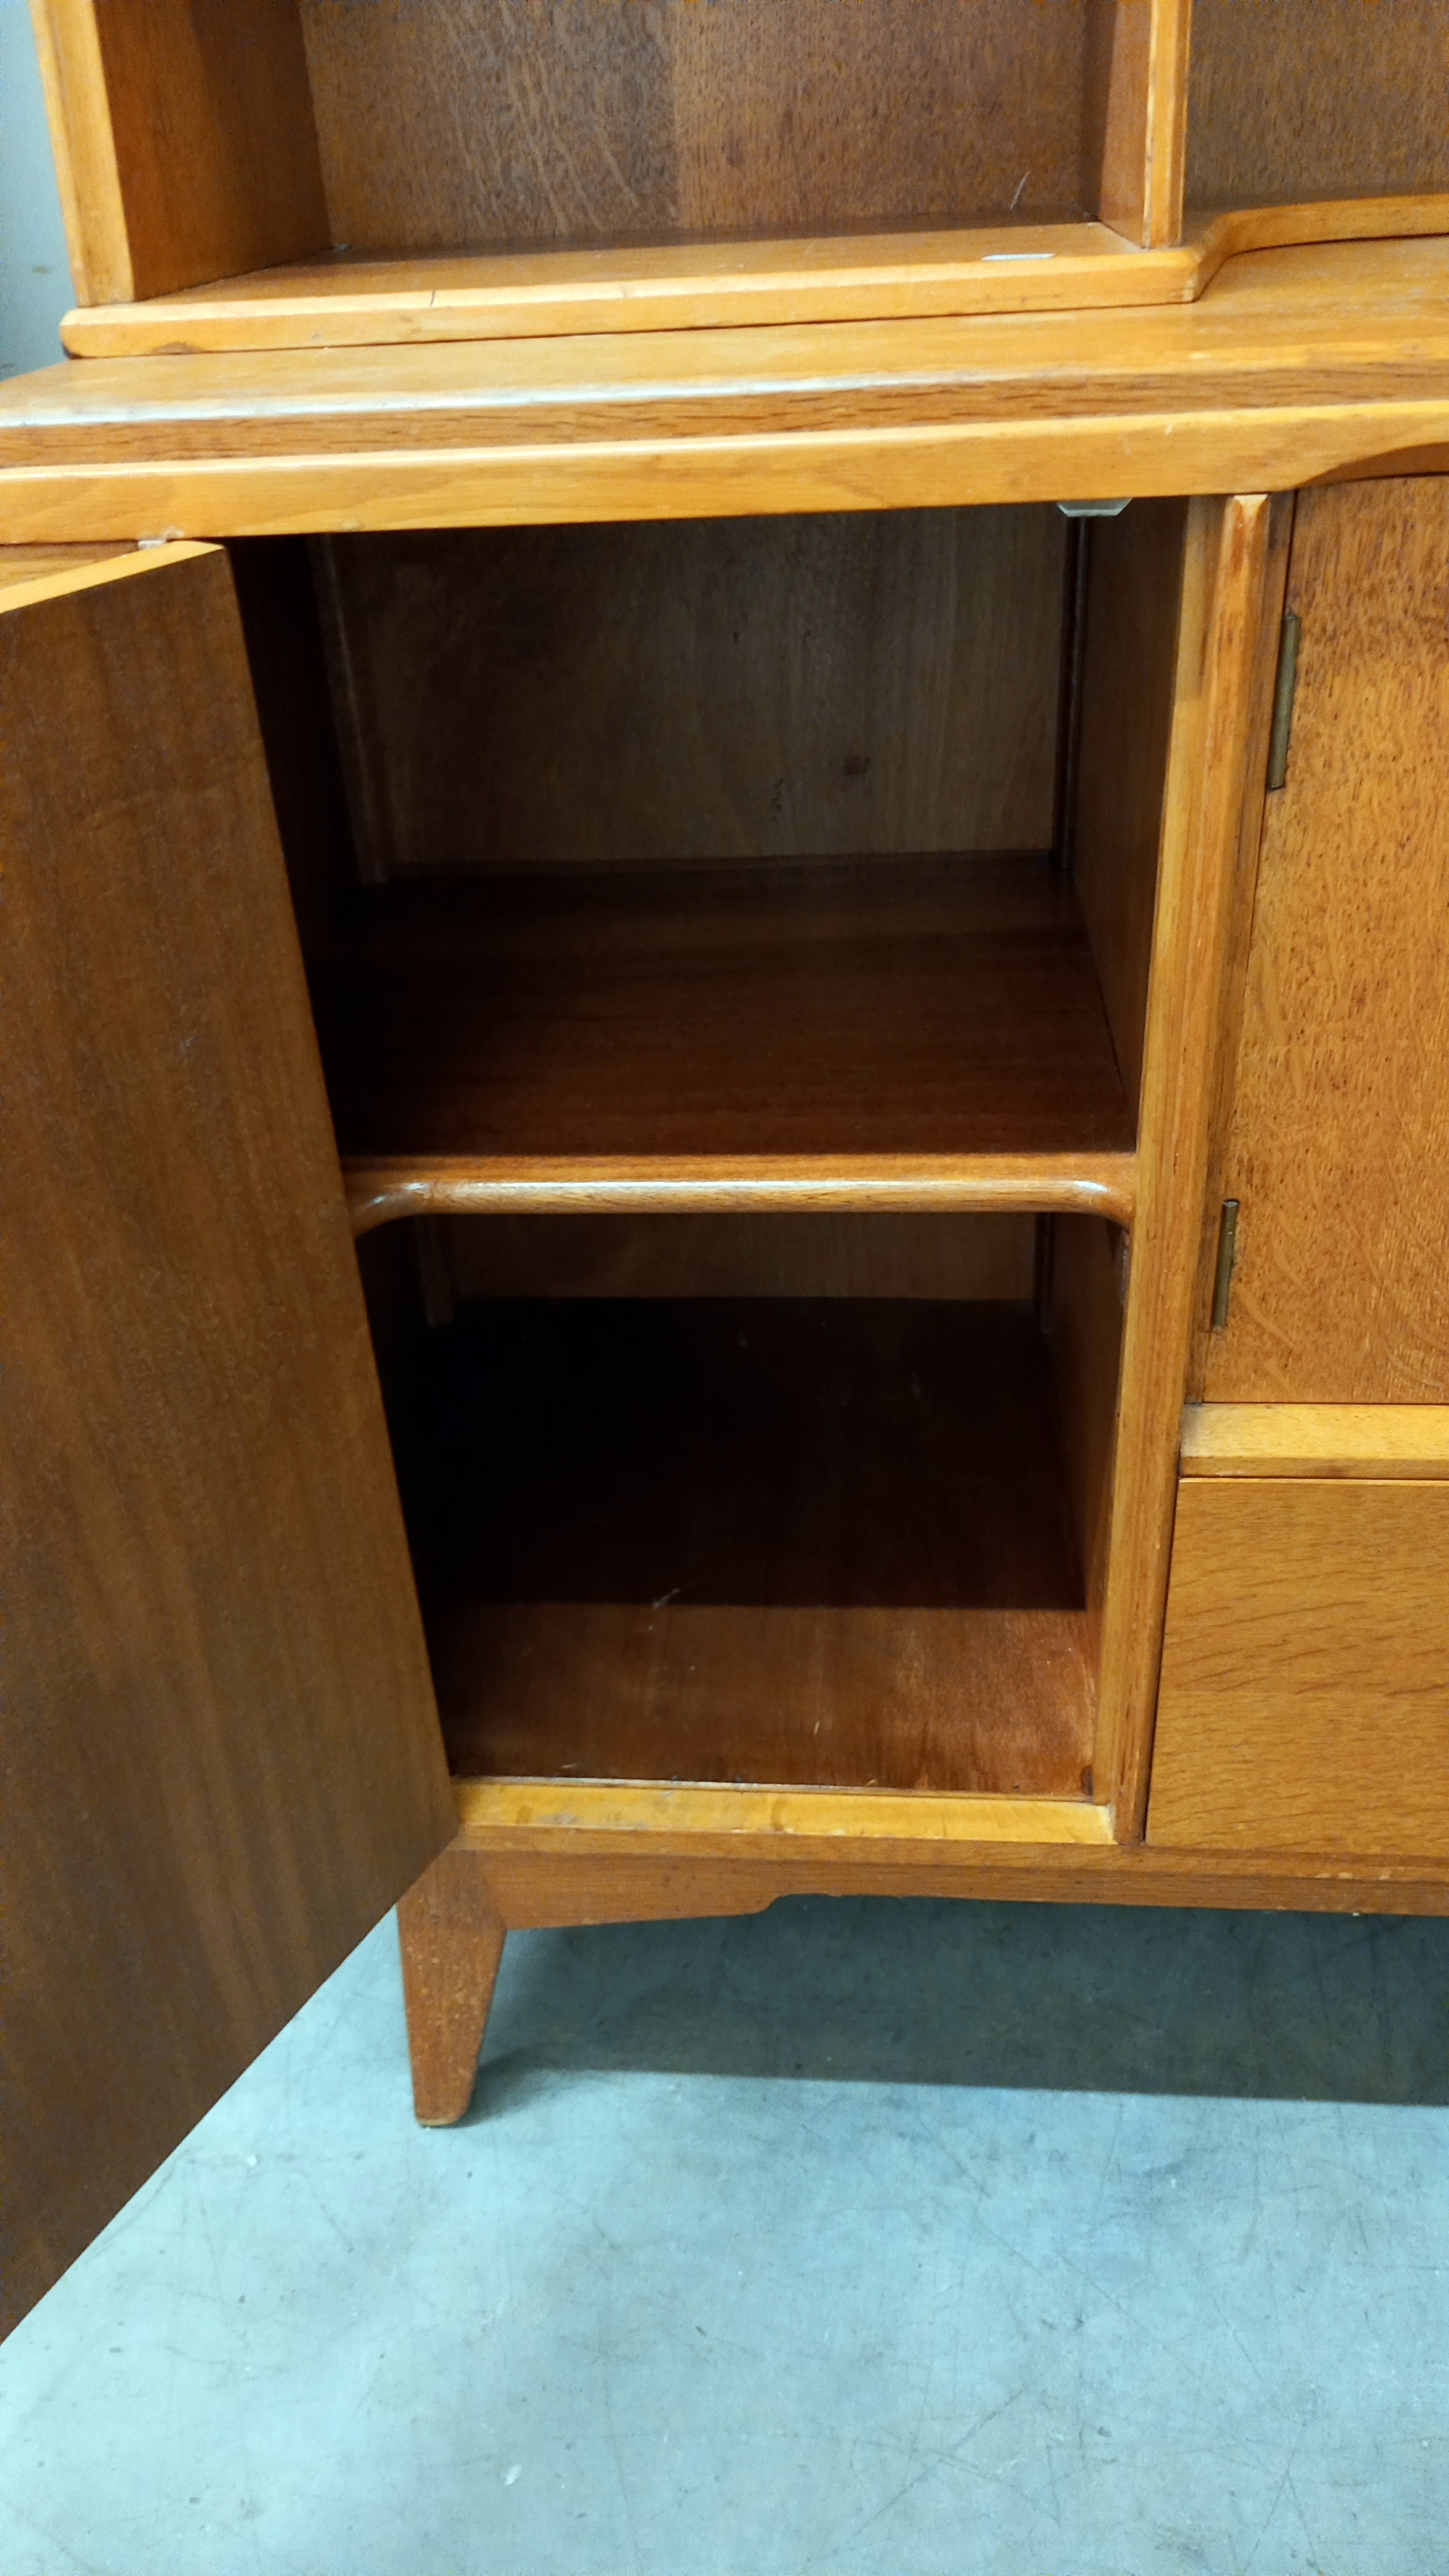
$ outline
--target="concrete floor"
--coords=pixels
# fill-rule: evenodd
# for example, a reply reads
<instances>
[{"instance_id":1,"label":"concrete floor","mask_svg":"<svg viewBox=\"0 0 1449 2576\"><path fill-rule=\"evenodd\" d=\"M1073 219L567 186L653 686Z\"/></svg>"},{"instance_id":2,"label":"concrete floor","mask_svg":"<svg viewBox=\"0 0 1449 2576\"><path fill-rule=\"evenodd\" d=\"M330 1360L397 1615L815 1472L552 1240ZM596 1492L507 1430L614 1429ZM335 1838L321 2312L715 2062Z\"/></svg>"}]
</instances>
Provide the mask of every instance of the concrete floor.
<instances>
[{"instance_id":1,"label":"concrete floor","mask_svg":"<svg viewBox=\"0 0 1449 2576\"><path fill-rule=\"evenodd\" d=\"M395 1941L387 1925L358 1952L0 2353L0 2569L12 2576L847 2576L1443 2576L1449 2549L1449 1924L796 1900L755 1921L526 1934L510 1942L472 2120L455 2133L418 2133L407 2103Z\"/></svg>"}]
</instances>

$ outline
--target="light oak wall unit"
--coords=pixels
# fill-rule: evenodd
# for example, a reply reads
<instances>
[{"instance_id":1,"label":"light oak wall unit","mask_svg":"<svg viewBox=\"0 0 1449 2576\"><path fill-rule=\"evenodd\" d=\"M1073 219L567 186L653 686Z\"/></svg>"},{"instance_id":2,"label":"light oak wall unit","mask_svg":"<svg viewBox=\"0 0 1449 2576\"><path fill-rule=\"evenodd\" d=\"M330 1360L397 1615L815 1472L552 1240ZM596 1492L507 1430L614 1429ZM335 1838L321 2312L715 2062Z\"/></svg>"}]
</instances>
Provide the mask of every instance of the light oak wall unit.
<instances>
[{"instance_id":1,"label":"light oak wall unit","mask_svg":"<svg viewBox=\"0 0 1449 2576\"><path fill-rule=\"evenodd\" d=\"M1448 1912L1444 1308L1449 256L1428 197L1226 212L1176 245L1190 34L1185 6L635 7L45 4L55 97L90 294L73 346L123 348L0 389L0 667L14 1027L6 1163L17 1714L7 1793L20 1964L11 2091L25 2121L8 2314L32 2300L383 1907L398 1900L418 2114L461 2116L508 1928L757 1909L792 1891ZM1222 91L1224 22L1204 0L1197 79ZM362 248L328 250L344 191ZM1236 12L1247 53L1282 19Z\"/></svg>"}]
</instances>

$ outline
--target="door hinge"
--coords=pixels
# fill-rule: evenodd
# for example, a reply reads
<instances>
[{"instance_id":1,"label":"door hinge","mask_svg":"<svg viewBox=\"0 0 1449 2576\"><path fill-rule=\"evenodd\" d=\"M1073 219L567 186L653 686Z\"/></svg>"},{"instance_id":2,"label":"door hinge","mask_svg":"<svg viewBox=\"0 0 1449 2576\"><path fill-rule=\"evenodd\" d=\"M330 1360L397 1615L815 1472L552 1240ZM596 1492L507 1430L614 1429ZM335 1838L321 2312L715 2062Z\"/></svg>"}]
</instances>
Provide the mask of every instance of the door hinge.
<instances>
[{"instance_id":1,"label":"door hinge","mask_svg":"<svg viewBox=\"0 0 1449 2576\"><path fill-rule=\"evenodd\" d=\"M1228 1322L1236 1249L1237 1230L1240 1204L1235 1198L1224 1202L1221 1215L1211 1314L1212 1330L1224 1330Z\"/></svg>"},{"instance_id":2,"label":"door hinge","mask_svg":"<svg viewBox=\"0 0 1449 2576\"><path fill-rule=\"evenodd\" d=\"M1283 619L1275 687L1266 787L1271 792L1283 789L1286 783L1295 701L1301 634L1301 618L1290 610Z\"/></svg>"}]
</instances>

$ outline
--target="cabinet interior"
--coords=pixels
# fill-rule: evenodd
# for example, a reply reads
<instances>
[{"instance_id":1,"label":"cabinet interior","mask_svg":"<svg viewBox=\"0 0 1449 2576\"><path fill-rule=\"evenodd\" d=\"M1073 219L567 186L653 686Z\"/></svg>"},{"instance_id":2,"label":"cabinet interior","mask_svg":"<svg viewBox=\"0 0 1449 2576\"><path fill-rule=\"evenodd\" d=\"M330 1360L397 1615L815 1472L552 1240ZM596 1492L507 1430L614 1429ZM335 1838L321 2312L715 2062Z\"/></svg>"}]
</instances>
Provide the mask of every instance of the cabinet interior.
<instances>
[{"instance_id":1,"label":"cabinet interior","mask_svg":"<svg viewBox=\"0 0 1449 2576\"><path fill-rule=\"evenodd\" d=\"M1185 523L1182 504L1148 503L1088 527L1046 507L240 542L232 550L339 1144L354 1193L383 1166L430 1212L360 1243L450 1755L468 1775L810 1783L1079 1798L1090 1793L1097 1628L1106 1582L1129 1205ZM548 1175L581 1172L593 1212L561 1214ZM690 1196L724 1172L724 1204Z\"/></svg>"},{"instance_id":2,"label":"cabinet interior","mask_svg":"<svg viewBox=\"0 0 1449 2576\"><path fill-rule=\"evenodd\" d=\"M743 1218L453 1219L420 1246L401 1225L362 1243L449 1759L459 1776L724 1782L1077 1797L1090 1793L1095 1689L1092 1549L1099 1549L1111 1444L1121 1239L1098 1219ZM420 1321L419 1269L436 1321Z\"/></svg>"}]
</instances>

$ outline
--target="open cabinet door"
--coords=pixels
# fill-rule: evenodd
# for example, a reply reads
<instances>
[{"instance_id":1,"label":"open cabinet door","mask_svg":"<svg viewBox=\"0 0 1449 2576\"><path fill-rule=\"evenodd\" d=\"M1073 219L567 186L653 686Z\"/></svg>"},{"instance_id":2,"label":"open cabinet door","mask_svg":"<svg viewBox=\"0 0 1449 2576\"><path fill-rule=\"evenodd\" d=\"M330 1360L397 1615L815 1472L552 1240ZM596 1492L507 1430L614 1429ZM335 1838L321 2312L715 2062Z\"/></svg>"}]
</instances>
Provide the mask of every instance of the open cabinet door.
<instances>
[{"instance_id":1,"label":"open cabinet door","mask_svg":"<svg viewBox=\"0 0 1449 2576\"><path fill-rule=\"evenodd\" d=\"M3 1223L4 1834L4 2322L30 2306L450 1838L455 1816L230 572L220 549L182 545L146 552L0 556L0 1010L0 1219Z\"/></svg>"}]
</instances>

